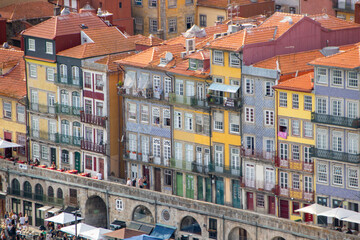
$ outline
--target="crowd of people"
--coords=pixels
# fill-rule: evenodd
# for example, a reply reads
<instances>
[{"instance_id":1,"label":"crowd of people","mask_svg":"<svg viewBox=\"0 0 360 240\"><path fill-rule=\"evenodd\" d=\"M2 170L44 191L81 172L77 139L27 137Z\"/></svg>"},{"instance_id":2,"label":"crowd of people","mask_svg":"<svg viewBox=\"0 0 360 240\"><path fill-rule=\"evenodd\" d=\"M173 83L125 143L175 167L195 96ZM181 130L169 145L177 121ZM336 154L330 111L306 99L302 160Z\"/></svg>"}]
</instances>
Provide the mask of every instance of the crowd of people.
<instances>
[{"instance_id":1,"label":"crowd of people","mask_svg":"<svg viewBox=\"0 0 360 240\"><path fill-rule=\"evenodd\" d=\"M27 214L23 215L22 213L17 214L12 211L9 213L10 212L5 212L3 222L1 226L1 240L6 239L24 239L21 234L21 232L27 231L29 226L29 223Z\"/></svg>"},{"instance_id":2,"label":"crowd of people","mask_svg":"<svg viewBox=\"0 0 360 240\"><path fill-rule=\"evenodd\" d=\"M138 182L136 178L133 179L129 178L128 177L126 185L128 186L132 186L134 187L138 186L140 188L148 188L148 181L146 176L142 176L144 177L140 177L138 180Z\"/></svg>"}]
</instances>

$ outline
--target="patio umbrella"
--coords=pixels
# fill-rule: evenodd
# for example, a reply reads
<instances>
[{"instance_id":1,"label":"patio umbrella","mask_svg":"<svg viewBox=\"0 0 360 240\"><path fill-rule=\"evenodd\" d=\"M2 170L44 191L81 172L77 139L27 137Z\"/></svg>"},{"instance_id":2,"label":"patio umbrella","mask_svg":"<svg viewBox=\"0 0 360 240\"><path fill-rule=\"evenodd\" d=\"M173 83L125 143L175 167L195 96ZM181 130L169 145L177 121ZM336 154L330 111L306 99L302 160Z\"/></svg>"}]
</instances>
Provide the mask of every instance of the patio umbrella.
<instances>
[{"instance_id":1,"label":"patio umbrella","mask_svg":"<svg viewBox=\"0 0 360 240\"><path fill-rule=\"evenodd\" d=\"M76 223L77 235L78 235L96 228L90 225L88 225L84 223L78 223L77 225ZM61 228L60 231L73 235L75 235L75 225L76 224Z\"/></svg>"},{"instance_id":2,"label":"patio umbrella","mask_svg":"<svg viewBox=\"0 0 360 240\"><path fill-rule=\"evenodd\" d=\"M7 148L19 147L23 147L23 146L18 144L7 141L3 139L0 139L0 149Z\"/></svg>"},{"instance_id":3,"label":"patio umbrella","mask_svg":"<svg viewBox=\"0 0 360 240\"><path fill-rule=\"evenodd\" d=\"M294 211L297 212L301 212L310 214L314 214L317 215L326 211L331 210L331 208L317 204L317 203L298 209Z\"/></svg>"},{"instance_id":4,"label":"patio umbrella","mask_svg":"<svg viewBox=\"0 0 360 240\"><path fill-rule=\"evenodd\" d=\"M81 233L80 236L88 239L97 240L101 240L106 239L103 236L103 234L109 233L113 231L111 230L110 230L102 228L97 228Z\"/></svg>"},{"instance_id":5,"label":"patio umbrella","mask_svg":"<svg viewBox=\"0 0 360 240\"><path fill-rule=\"evenodd\" d=\"M341 220L343 219L351 216L357 214L357 212L353 211L338 207L339 208L334 208L330 210L323 212L317 215L320 216L333 217L338 219Z\"/></svg>"},{"instance_id":6,"label":"patio umbrella","mask_svg":"<svg viewBox=\"0 0 360 240\"><path fill-rule=\"evenodd\" d=\"M357 213L355 214L345 218L341 219L343 221L351 222L355 223L360 224L360 213Z\"/></svg>"},{"instance_id":7,"label":"patio umbrella","mask_svg":"<svg viewBox=\"0 0 360 240\"><path fill-rule=\"evenodd\" d=\"M63 212L63 213L60 214L46 219L44 220L47 221L52 222L60 224L65 224L73 222L75 222L75 216L72 214ZM84 218L78 217L77 216L77 220L81 220Z\"/></svg>"}]
</instances>

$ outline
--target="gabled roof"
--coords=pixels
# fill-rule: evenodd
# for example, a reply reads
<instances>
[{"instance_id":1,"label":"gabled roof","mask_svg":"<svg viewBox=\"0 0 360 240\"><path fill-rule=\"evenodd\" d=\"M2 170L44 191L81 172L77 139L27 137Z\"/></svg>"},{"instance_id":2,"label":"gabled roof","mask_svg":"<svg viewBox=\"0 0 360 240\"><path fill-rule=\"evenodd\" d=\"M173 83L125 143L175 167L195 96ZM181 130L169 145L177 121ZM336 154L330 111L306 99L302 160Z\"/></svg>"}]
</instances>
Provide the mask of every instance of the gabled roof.
<instances>
[{"instance_id":1,"label":"gabled roof","mask_svg":"<svg viewBox=\"0 0 360 240\"><path fill-rule=\"evenodd\" d=\"M155 35L150 34L148 38L144 38L140 40L136 41L136 44L140 45L149 46L157 46L163 43L163 40L159 38L154 36Z\"/></svg>"},{"instance_id":2,"label":"gabled roof","mask_svg":"<svg viewBox=\"0 0 360 240\"><path fill-rule=\"evenodd\" d=\"M193 59L203 60L210 59L210 51L208 50L202 50L198 51L194 53L189 55L188 58Z\"/></svg>"},{"instance_id":3,"label":"gabled roof","mask_svg":"<svg viewBox=\"0 0 360 240\"><path fill-rule=\"evenodd\" d=\"M133 55L136 53L134 52L127 52L123 53L115 54L111 55L107 55L107 56L100 59L96 61L95 62L95 63L107 65L108 67L108 71L113 72L117 70L118 70L118 66L115 62L115 61L120 60Z\"/></svg>"},{"instance_id":4,"label":"gabled roof","mask_svg":"<svg viewBox=\"0 0 360 240\"><path fill-rule=\"evenodd\" d=\"M202 6L206 7L223 9L227 9L230 2L227 0L198 0L197 3L198 6ZM242 6L243 5L257 4L258 3L268 2L270 0L259 0L255 3L250 0L232 0L231 3L234 4Z\"/></svg>"},{"instance_id":5,"label":"gabled roof","mask_svg":"<svg viewBox=\"0 0 360 240\"><path fill-rule=\"evenodd\" d=\"M355 23L350 21L343 20L333 16L322 13L324 14L311 15L310 18L321 24L321 26L327 29L334 30L343 29L360 27L360 24Z\"/></svg>"},{"instance_id":6,"label":"gabled roof","mask_svg":"<svg viewBox=\"0 0 360 240\"><path fill-rule=\"evenodd\" d=\"M23 20L39 18L50 17L54 15L54 5L48 2L40 1L37 1L33 2L24 2L12 4L4 7L0 8L0 13L2 17L7 19L8 21Z\"/></svg>"},{"instance_id":7,"label":"gabled roof","mask_svg":"<svg viewBox=\"0 0 360 240\"><path fill-rule=\"evenodd\" d=\"M277 89L290 90L293 91L305 92L309 93L312 92L314 85L313 80L314 76L314 72L310 72L310 73L305 74L288 80L280 83L272 88Z\"/></svg>"},{"instance_id":8,"label":"gabled roof","mask_svg":"<svg viewBox=\"0 0 360 240\"><path fill-rule=\"evenodd\" d=\"M84 43L69 49L67 49L58 53L59 56L64 56L74 58L81 59L98 56L101 56L109 54L135 50L135 42L136 42L145 38L143 35L128 36L123 33L115 27L101 27L103 28L91 29L86 29L82 31L94 42Z\"/></svg>"},{"instance_id":9,"label":"gabled roof","mask_svg":"<svg viewBox=\"0 0 360 240\"><path fill-rule=\"evenodd\" d=\"M353 48L330 56L319 58L315 60L310 62L311 65L324 66L335 67L339 68L352 69L359 68L360 66L360 46L357 46Z\"/></svg>"},{"instance_id":10,"label":"gabled roof","mask_svg":"<svg viewBox=\"0 0 360 240\"><path fill-rule=\"evenodd\" d=\"M23 34L25 36L29 36L48 39L54 39L55 37L79 33L82 30L81 25L83 24L89 28L99 28L108 26L100 18L93 14L89 12L82 13L73 13L66 15L55 16L39 24L35 25L35 26L24 31Z\"/></svg>"},{"instance_id":11,"label":"gabled roof","mask_svg":"<svg viewBox=\"0 0 360 240\"><path fill-rule=\"evenodd\" d=\"M26 87L25 68L25 64L23 58L23 51L13 50L0 48L0 63L5 63L11 61L13 65L11 69L6 73L0 76L0 95L3 96L19 99L21 99L26 96Z\"/></svg>"}]
</instances>

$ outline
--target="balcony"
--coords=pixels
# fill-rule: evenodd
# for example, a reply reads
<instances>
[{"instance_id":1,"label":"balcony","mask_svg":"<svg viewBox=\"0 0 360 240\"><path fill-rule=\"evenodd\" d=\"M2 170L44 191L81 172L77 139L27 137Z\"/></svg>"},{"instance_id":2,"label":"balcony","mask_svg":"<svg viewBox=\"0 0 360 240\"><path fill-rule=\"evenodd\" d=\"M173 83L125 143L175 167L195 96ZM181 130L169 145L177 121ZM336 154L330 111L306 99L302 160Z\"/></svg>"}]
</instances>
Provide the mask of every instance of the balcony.
<instances>
[{"instance_id":1,"label":"balcony","mask_svg":"<svg viewBox=\"0 0 360 240\"><path fill-rule=\"evenodd\" d=\"M170 167L170 159L167 159L159 157L151 156L147 154L143 154L138 152L132 151L128 151L124 154L124 158L129 160L142 161L142 162L151 164L160 165L168 167Z\"/></svg>"},{"instance_id":2,"label":"balcony","mask_svg":"<svg viewBox=\"0 0 360 240\"><path fill-rule=\"evenodd\" d=\"M50 133L46 131L35 130L31 128L29 130L29 134L32 138L41 140L50 141L56 143L60 142L59 141L58 134L56 133Z\"/></svg>"},{"instance_id":3,"label":"balcony","mask_svg":"<svg viewBox=\"0 0 360 240\"><path fill-rule=\"evenodd\" d=\"M246 157L257 160L261 160L270 162L274 163L276 158L276 152L274 151L270 152L264 151L258 151L250 149L246 149L241 152L243 157Z\"/></svg>"},{"instance_id":4,"label":"balcony","mask_svg":"<svg viewBox=\"0 0 360 240\"><path fill-rule=\"evenodd\" d=\"M70 145L77 146L81 146L81 137L79 137L68 135L62 134L58 134L59 138L59 143Z\"/></svg>"},{"instance_id":5,"label":"balcony","mask_svg":"<svg viewBox=\"0 0 360 240\"><path fill-rule=\"evenodd\" d=\"M340 152L329 150L320 149L312 147L311 150L311 156L313 157L327 159L331 160L335 160L343 162L353 163L355 164L360 163L360 154L352 154L344 152Z\"/></svg>"},{"instance_id":6,"label":"balcony","mask_svg":"<svg viewBox=\"0 0 360 240\"><path fill-rule=\"evenodd\" d=\"M314 170L314 163L308 163L304 162L303 165L303 171L306 171L312 173Z\"/></svg>"},{"instance_id":7,"label":"balcony","mask_svg":"<svg viewBox=\"0 0 360 240\"><path fill-rule=\"evenodd\" d=\"M289 160L287 159L281 159L278 155L275 159L275 165L276 167L289 168Z\"/></svg>"},{"instance_id":8,"label":"balcony","mask_svg":"<svg viewBox=\"0 0 360 240\"><path fill-rule=\"evenodd\" d=\"M195 107L197 106L200 107L208 107L208 104L206 100L204 99L199 99L195 96L190 96L192 97L187 96L177 95L174 93L169 93L169 102L171 103L175 103L180 104L187 105Z\"/></svg>"},{"instance_id":9,"label":"balcony","mask_svg":"<svg viewBox=\"0 0 360 240\"><path fill-rule=\"evenodd\" d=\"M97 125L102 127L106 127L106 117L97 116L92 114L88 114L83 111L80 111L80 114L81 122L86 123Z\"/></svg>"},{"instance_id":10,"label":"balcony","mask_svg":"<svg viewBox=\"0 0 360 240\"><path fill-rule=\"evenodd\" d=\"M303 192L303 198L304 200L314 202L314 192L305 192L307 191Z\"/></svg>"},{"instance_id":11,"label":"balcony","mask_svg":"<svg viewBox=\"0 0 360 240\"><path fill-rule=\"evenodd\" d=\"M183 160L177 160L173 158L171 159L170 160L170 166L173 168L175 168L190 171L196 173L207 174L209 171L209 167L206 165L201 164L194 161L191 162Z\"/></svg>"},{"instance_id":12,"label":"balcony","mask_svg":"<svg viewBox=\"0 0 360 240\"><path fill-rule=\"evenodd\" d=\"M40 113L49 114L56 114L56 106L51 106L42 104L34 103L30 103L29 106L29 110Z\"/></svg>"},{"instance_id":13,"label":"balcony","mask_svg":"<svg viewBox=\"0 0 360 240\"><path fill-rule=\"evenodd\" d=\"M219 174L228 176L233 177L240 177L240 173L241 173L240 167L224 165L220 165L211 163L209 165L209 172L213 173L217 173Z\"/></svg>"},{"instance_id":14,"label":"balcony","mask_svg":"<svg viewBox=\"0 0 360 240\"><path fill-rule=\"evenodd\" d=\"M104 144L97 144L90 141L85 140L81 140L81 149L98 153L102 153L102 154L106 155L106 145Z\"/></svg>"},{"instance_id":15,"label":"balcony","mask_svg":"<svg viewBox=\"0 0 360 240\"><path fill-rule=\"evenodd\" d=\"M241 107L241 103L240 98L236 98L222 97L210 95L207 97L207 101L209 105L214 106L219 106L233 110L240 110Z\"/></svg>"},{"instance_id":16,"label":"balcony","mask_svg":"<svg viewBox=\"0 0 360 240\"><path fill-rule=\"evenodd\" d=\"M84 109L82 107L78 107L70 106L63 104L57 104L57 112L60 114L75 116L80 116L80 112Z\"/></svg>"},{"instance_id":17,"label":"balcony","mask_svg":"<svg viewBox=\"0 0 360 240\"><path fill-rule=\"evenodd\" d=\"M256 189L260 191L268 191L275 192L275 183L273 182L269 182L262 180L258 180L250 179L243 177L241 177L241 185L243 188L247 188Z\"/></svg>"},{"instance_id":18,"label":"balcony","mask_svg":"<svg viewBox=\"0 0 360 240\"><path fill-rule=\"evenodd\" d=\"M75 77L73 78L72 76L62 75L55 74L55 84L65 86L81 88L82 86L80 77Z\"/></svg>"},{"instance_id":19,"label":"balcony","mask_svg":"<svg viewBox=\"0 0 360 240\"><path fill-rule=\"evenodd\" d=\"M8 189L7 187L7 193L12 196L19 197L42 202L45 204L53 205L57 205L61 206L64 205L64 199L53 197L41 194L35 194L37 193L23 191L19 189L9 187Z\"/></svg>"},{"instance_id":20,"label":"balcony","mask_svg":"<svg viewBox=\"0 0 360 240\"><path fill-rule=\"evenodd\" d=\"M312 122L326 124L339 126L353 128L360 128L360 118L355 119L346 117L336 116L329 115L325 114L321 114L314 112L312 112L311 116L311 120Z\"/></svg>"},{"instance_id":21,"label":"balcony","mask_svg":"<svg viewBox=\"0 0 360 240\"><path fill-rule=\"evenodd\" d=\"M154 92L152 88L138 89L132 88L128 88L120 87L122 88L118 88L118 95L124 96L128 96L132 97L150 99L163 100L165 97L164 92L157 91L155 90Z\"/></svg>"},{"instance_id":22,"label":"balcony","mask_svg":"<svg viewBox=\"0 0 360 240\"><path fill-rule=\"evenodd\" d=\"M303 195L302 197L303 193L301 189L299 189L291 188L289 192L290 193L290 197L296 199L302 199L303 197Z\"/></svg>"}]
</instances>

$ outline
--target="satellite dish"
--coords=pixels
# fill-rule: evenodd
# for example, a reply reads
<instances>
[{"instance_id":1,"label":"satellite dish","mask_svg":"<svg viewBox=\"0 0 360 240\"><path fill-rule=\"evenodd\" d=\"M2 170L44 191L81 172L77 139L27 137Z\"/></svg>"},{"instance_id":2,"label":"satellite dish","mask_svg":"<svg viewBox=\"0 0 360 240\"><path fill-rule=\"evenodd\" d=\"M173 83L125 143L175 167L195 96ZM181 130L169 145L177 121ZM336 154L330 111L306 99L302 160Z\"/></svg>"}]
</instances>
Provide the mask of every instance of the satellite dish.
<instances>
[{"instance_id":1,"label":"satellite dish","mask_svg":"<svg viewBox=\"0 0 360 240\"><path fill-rule=\"evenodd\" d=\"M173 58L173 54L171 52L167 52L165 55L165 60L166 58L167 62L170 62Z\"/></svg>"}]
</instances>

